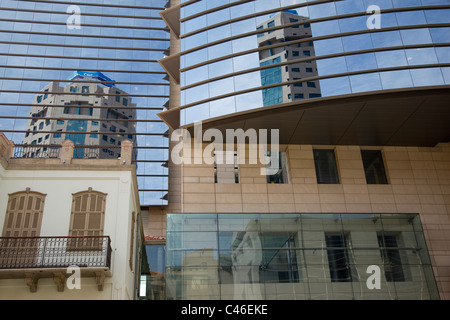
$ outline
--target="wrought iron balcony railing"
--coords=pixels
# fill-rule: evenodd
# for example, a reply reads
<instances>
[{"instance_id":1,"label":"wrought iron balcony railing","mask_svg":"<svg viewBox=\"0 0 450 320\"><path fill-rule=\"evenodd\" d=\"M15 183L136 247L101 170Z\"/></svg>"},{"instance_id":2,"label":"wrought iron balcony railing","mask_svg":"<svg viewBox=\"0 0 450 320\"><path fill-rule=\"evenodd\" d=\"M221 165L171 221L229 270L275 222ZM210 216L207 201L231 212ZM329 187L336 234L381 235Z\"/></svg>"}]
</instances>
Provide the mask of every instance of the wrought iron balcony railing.
<instances>
[{"instance_id":1,"label":"wrought iron balcony railing","mask_svg":"<svg viewBox=\"0 0 450 320\"><path fill-rule=\"evenodd\" d=\"M15 158L59 158L61 154L61 145L14 145L14 151L12 157Z\"/></svg>"},{"instance_id":2,"label":"wrought iron balcony railing","mask_svg":"<svg viewBox=\"0 0 450 320\"><path fill-rule=\"evenodd\" d=\"M73 158L80 159L116 159L121 152L121 146L113 145L74 145ZM14 146L13 158L61 158L61 145L28 145L18 144Z\"/></svg>"},{"instance_id":3,"label":"wrought iron balcony railing","mask_svg":"<svg viewBox=\"0 0 450 320\"><path fill-rule=\"evenodd\" d=\"M87 237L0 237L0 270L5 269L51 268L66 268L70 266L77 266L81 268L110 268L111 260L111 251L110 238L107 236L91 236Z\"/></svg>"}]
</instances>

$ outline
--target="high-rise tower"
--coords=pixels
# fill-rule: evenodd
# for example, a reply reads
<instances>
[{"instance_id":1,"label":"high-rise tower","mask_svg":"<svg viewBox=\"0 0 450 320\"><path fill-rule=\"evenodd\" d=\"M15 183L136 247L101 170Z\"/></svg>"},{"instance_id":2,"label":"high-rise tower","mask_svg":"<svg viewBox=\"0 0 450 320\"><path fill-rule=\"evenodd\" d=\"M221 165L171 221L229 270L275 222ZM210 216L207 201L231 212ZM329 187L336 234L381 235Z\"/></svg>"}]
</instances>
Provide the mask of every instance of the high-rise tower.
<instances>
[{"instance_id":1,"label":"high-rise tower","mask_svg":"<svg viewBox=\"0 0 450 320\"><path fill-rule=\"evenodd\" d=\"M63 141L70 139L77 147L74 157L103 158L120 158L120 145L123 140L128 139L136 146L136 107L129 95L112 84L102 85L88 81L106 79L113 82L100 73L94 73L76 72L69 80L77 79L81 82L66 83L64 87L52 82L43 89L41 94L36 95L34 104L29 113L30 119L27 124L27 132L24 139L24 144L31 147L24 147L24 157L42 157L47 156L51 157L55 150L53 146L61 145ZM93 92L97 95L89 95ZM84 132L92 132L85 135ZM133 160L136 160L136 154Z\"/></svg>"}]
</instances>

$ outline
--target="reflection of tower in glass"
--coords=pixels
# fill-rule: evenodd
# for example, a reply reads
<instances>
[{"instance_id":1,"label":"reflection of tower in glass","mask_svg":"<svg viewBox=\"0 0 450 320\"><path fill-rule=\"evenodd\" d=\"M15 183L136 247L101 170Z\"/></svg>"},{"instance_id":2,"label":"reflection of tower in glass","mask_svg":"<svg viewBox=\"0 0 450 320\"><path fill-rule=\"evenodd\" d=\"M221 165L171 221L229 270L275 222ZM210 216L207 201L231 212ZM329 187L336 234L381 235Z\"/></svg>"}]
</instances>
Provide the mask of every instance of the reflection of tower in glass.
<instances>
[{"instance_id":1,"label":"reflection of tower in glass","mask_svg":"<svg viewBox=\"0 0 450 320\"><path fill-rule=\"evenodd\" d=\"M250 220L250 221L245 231L237 232L234 233L232 244L232 256L231 260L233 273L233 283L238 284L246 284L244 291L240 286L234 286L234 299L257 299L263 296L262 288L259 284L264 283L264 278L261 276L264 271L263 267L262 246L261 239L258 230L258 225L256 220Z\"/></svg>"},{"instance_id":2,"label":"reflection of tower in glass","mask_svg":"<svg viewBox=\"0 0 450 320\"><path fill-rule=\"evenodd\" d=\"M286 64L285 65L261 70L261 80L263 86L282 82L298 80L318 76L316 62L304 59L314 56L314 49L313 42L305 40L312 37L311 30L309 23L305 23L280 29L265 32L258 34L258 46L261 48L279 44L295 40L304 40L296 43L283 46L277 46L260 51L260 66L265 66L295 60L302 59L301 62ZM318 79L304 82L299 82L285 86L281 86L265 89L263 89L263 96L264 106L289 102L297 100L320 97L321 95ZM307 17L299 16L295 10L287 10L273 15L265 22L257 26L258 30L289 24L295 23L308 20Z\"/></svg>"},{"instance_id":3,"label":"reflection of tower in glass","mask_svg":"<svg viewBox=\"0 0 450 320\"><path fill-rule=\"evenodd\" d=\"M53 148L46 146L53 145L60 145L64 141L69 139L77 146L96 146L89 148L76 148L74 158L119 158L121 141L126 139L131 140L136 146L135 123L136 113L135 107L127 93L111 84L100 85L91 81L112 81L100 73L75 72L69 80L86 80L86 82L76 82L60 87L59 82L50 82L34 99L33 106L29 112L29 116L35 118L28 121L24 144L34 146L27 151L24 150L24 157L52 157ZM136 149L132 158L136 159L137 154Z\"/></svg>"}]
</instances>

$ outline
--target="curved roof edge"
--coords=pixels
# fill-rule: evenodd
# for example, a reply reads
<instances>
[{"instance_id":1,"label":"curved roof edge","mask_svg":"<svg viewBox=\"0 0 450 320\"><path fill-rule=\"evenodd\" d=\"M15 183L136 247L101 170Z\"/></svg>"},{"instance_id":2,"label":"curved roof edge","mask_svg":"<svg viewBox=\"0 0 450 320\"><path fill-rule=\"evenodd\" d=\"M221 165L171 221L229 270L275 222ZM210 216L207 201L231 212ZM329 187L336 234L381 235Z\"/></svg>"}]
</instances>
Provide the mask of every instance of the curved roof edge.
<instances>
[{"instance_id":1,"label":"curved roof edge","mask_svg":"<svg viewBox=\"0 0 450 320\"><path fill-rule=\"evenodd\" d=\"M253 109L209 119L202 121L202 130L213 128L218 129L225 133L225 129L256 129L279 130L280 144L346 145L363 145L434 146L438 143L450 141L450 85L440 86L384 90L376 92L371 92L320 98ZM179 108L162 112L158 115L173 129L178 129L180 125ZM194 123L180 127L192 131Z\"/></svg>"}]
</instances>

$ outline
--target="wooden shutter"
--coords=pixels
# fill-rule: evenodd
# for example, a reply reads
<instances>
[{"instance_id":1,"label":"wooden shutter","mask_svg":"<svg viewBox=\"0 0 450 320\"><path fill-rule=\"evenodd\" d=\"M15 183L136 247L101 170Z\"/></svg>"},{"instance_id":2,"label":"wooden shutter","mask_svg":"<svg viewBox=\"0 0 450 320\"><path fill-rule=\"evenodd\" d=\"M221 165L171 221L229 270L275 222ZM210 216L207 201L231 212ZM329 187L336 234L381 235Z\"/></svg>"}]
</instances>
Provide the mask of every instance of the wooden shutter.
<instances>
[{"instance_id":1,"label":"wooden shutter","mask_svg":"<svg viewBox=\"0 0 450 320\"><path fill-rule=\"evenodd\" d=\"M5 237L38 237L40 233L43 211L45 199L45 195L35 192L30 192L29 188L24 192L15 193L9 195L9 198L4 226L2 235Z\"/></svg>"},{"instance_id":2,"label":"wooden shutter","mask_svg":"<svg viewBox=\"0 0 450 320\"><path fill-rule=\"evenodd\" d=\"M71 223L69 232L69 236L80 237L100 236L103 235L104 219L106 198L106 194L100 192L94 191L91 188L87 191L78 193L73 195L72 211L71 218ZM100 243L100 239L81 239L76 241L72 241L73 245L80 249L81 247L85 247L91 249L94 242Z\"/></svg>"},{"instance_id":3,"label":"wooden shutter","mask_svg":"<svg viewBox=\"0 0 450 320\"><path fill-rule=\"evenodd\" d=\"M32 237L40 237L40 232L45 198L44 194L33 192L28 188L23 192L19 192L9 195L9 197L2 235L9 239L3 239L0 243L0 265L20 265L24 267L35 267L39 240L40 239Z\"/></svg>"}]
</instances>

